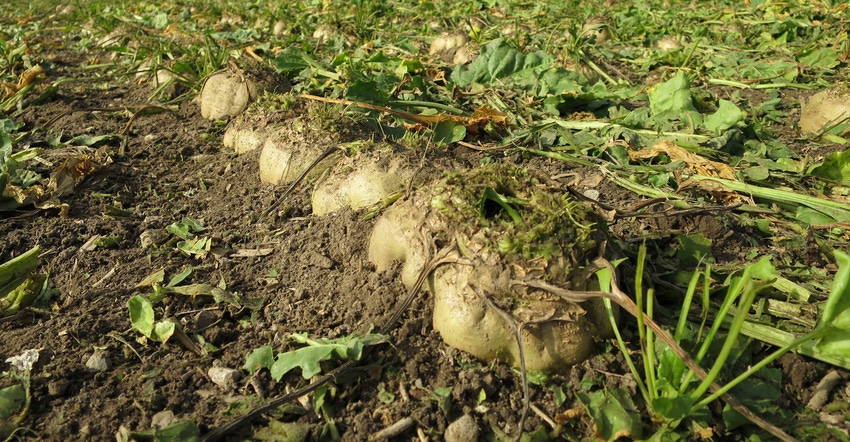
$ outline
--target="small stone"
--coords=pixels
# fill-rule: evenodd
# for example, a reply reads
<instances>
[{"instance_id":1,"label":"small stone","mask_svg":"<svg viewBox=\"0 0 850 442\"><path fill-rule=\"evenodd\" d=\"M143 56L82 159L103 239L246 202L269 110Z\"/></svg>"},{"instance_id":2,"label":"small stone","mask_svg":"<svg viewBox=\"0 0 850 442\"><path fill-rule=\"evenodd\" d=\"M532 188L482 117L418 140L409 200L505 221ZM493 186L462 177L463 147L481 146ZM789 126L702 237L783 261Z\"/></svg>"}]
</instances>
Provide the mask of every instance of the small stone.
<instances>
[{"instance_id":1,"label":"small stone","mask_svg":"<svg viewBox=\"0 0 850 442\"><path fill-rule=\"evenodd\" d=\"M103 372L111 368L111 361L106 352L100 351L96 351L86 360L86 366L90 371L97 372Z\"/></svg>"},{"instance_id":2,"label":"small stone","mask_svg":"<svg viewBox=\"0 0 850 442\"><path fill-rule=\"evenodd\" d=\"M162 429L172 425L178 421L174 415L173 411L169 410L163 410L153 415L151 419L151 426L157 429Z\"/></svg>"},{"instance_id":3,"label":"small stone","mask_svg":"<svg viewBox=\"0 0 850 442\"><path fill-rule=\"evenodd\" d=\"M166 242L169 237L169 233L164 229L148 229L140 234L140 240L142 248L147 248L156 245L162 244Z\"/></svg>"},{"instance_id":4,"label":"small stone","mask_svg":"<svg viewBox=\"0 0 850 442\"><path fill-rule=\"evenodd\" d=\"M447 428L444 435L444 440L447 442L474 442L478 440L479 433L479 429L474 419L469 415L464 415L450 424Z\"/></svg>"},{"instance_id":5,"label":"small stone","mask_svg":"<svg viewBox=\"0 0 850 442\"><path fill-rule=\"evenodd\" d=\"M285 33L287 29L286 30L287 23L282 20L279 20L274 24L273 29L273 35L277 36L281 36Z\"/></svg>"},{"instance_id":6,"label":"small stone","mask_svg":"<svg viewBox=\"0 0 850 442\"><path fill-rule=\"evenodd\" d=\"M211 367L208 372L211 381L220 387L226 389L232 389L241 376L240 372L237 370L224 367Z\"/></svg>"},{"instance_id":7,"label":"small stone","mask_svg":"<svg viewBox=\"0 0 850 442\"><path fill-rule=\"evenodd\" d=\"M70 382L66 380L56 380L48 383L48 395L55 397L63 396L66 392L69 386L70 386Z\"/></svg>"},{"instance_id":8,"label":"small stone","mask_svg":"<svg viewBox=\"0 0 850 442\"><path fill-rule=\"evenodd\" d=\"M197 314L195 318L195 329L202 330L208 328L221 318L220 316L214 312L209 310L203 310Z\"/></svg>"}]
</instances>

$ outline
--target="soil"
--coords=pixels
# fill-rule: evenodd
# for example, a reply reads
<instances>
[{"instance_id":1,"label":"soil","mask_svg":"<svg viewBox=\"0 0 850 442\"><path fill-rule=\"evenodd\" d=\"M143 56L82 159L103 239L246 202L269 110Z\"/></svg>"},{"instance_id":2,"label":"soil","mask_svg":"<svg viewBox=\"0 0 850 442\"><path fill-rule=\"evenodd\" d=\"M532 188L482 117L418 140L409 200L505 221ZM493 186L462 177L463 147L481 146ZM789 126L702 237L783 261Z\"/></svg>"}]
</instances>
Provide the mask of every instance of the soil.
<instances>
[{"instance_id":1,"label":"soil","mask_svg":"<svg viewBox=\"0 0 850 442\"><path fill-rule=\"evenodd\" d=\"M113 158L62 200L71 208L64 218L55 210L36 211L29 208L0 214L0 261L5 261L38 244L56 294L47 303L0 324L0 361L35 347L42 355L33 373L31 409L20 438L48 440L111 440L119 429L147 430L164 410L197 423L202 434L229 422L263 400L281 395L305 383L295 371L276 383L265 370L223 387L212 382L208 371L214 367L241 369L249 352L265 344L283 352L291 332L331 338L369 331L384 324L407 291L399 280L399 268L378 274L365 256L373 218L348 209L318 218L310 213L311 183L302 184L286 202L287 212L262 218L284 189L259 182L256 150L239 156L222 147L223 126L202 118L196 103L183 101L175 111L142 114L134 118L125 139L116 139L97 148ZM470 414L484 434L516 434L524 402L519 374L503 364L482 362L445 345L431 326L432 297L426 291L419 295L390 336L391 345L380 345L350 375L338 380L331 408L342 440L361 440L406 417L414 422L397 440L418 440L420 433L439 440L451 422ZM733 210L676 214L667 204L658 204L653 217L620 219L610 224L611 241L622 245L649 238L656 249L675 249L677 235L698 232L711 240L718 267L734 268L749 260L753 250L779 254L789 267L819 266L824 262L814 240L784 245L766 241ZM49 101L14 115L27 131L44 127L45 134L61 134L64 140L78 135L121 134L130 119L128 113L96 111L92 109L130 107L147 102L151 89L120 78L63 89ZM593 358L561 374L551 374L547 386L531 385L530 400L541 412L528 414L523 431L558 428L563 439L593 436L592 421L583 414L574 392L603 385L625 387L635 394L635 384L615 344L601 339ZM131 328L127 302L134 295L152 293L136 284L162 268L167 279L194 265L191 283L220 284L246 300L242 307L198 297L170 295L156 309L158 317L175 320L193 341L199 336L219 350L199 355L175 338L164 345L144 339ZM605 179L595 167L571 168L552 160L479 152L458 145L431 151L425 160L442 167L474 167L482 158L519 162L546 172L555 181L578 191L598 190L600 202L624 212L637 205L634 195ZM215 247L205 259L183 256L172 244L142 247L142 233L163 228L188 216L203 224ZM792 354L777 362L785 387L779 402L800 410L829 366ZM322 437L328 426L308 404L298 412L277 412L253 424L255 430L274 419L307 423L313 441ZM381 139L381 132L353 121L338 139L348 142L357 137ZM121 237L118 247L82 247L95 235ZM58 65L50 77L82 78L88 74L69 65ZM119 205L133 214L119 218L106 215L108 206ZM91 357L106 357L107 369L87 367ZM236 441L252 434L250 425L233 435ZM300 103L293 113L307 113L313 105ZM450 386L448 398L442 399L433 391ZM741 437L716 428L723 439ZM558 398L552 385L560 385L566 397ZM10 385L8 379L1 379L0 388Z\"/></svg>"}]
</instances>

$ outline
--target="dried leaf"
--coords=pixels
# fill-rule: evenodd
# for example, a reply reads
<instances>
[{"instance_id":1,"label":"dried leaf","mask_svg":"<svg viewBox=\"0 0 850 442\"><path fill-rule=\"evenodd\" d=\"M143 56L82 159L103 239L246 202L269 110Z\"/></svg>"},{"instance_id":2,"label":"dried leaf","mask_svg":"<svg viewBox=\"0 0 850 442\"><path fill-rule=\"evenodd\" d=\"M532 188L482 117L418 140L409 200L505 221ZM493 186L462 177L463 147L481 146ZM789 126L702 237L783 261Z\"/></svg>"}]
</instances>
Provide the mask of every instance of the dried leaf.
<instances>
[{"instance_id":1,"label":"dried leaf","mask_svg":"<svg viewBox=\"0 0 850 442\"><path fill-rule=\"evenodd\" d=\"M661 153L665 154L673 161L683 160L694 173L701 175L712 177L716 177L731 180L737 180L734 170L729 165L722 163L709 160L692 153L668 140L661 140L649 149L635 150L629 149L629 156L633 159L646 159L653 158Z\"/></svg>"}]
</instances>

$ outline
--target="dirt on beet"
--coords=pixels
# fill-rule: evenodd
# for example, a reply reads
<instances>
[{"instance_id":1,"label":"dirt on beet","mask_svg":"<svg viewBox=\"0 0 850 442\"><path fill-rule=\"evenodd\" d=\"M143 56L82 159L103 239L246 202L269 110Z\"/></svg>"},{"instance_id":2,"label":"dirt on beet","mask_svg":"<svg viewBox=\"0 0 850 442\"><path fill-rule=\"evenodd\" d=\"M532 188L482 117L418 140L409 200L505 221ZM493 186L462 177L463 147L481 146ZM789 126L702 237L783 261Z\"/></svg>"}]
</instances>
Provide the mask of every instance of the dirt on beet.
<instances>
[{"instance_id":1,"label":"dirt on beet","mask_svg":"<svg viewBox=\"0 0 850 442\"><path fill-rule=\"evenodd\" d=\"M291 332L331 338L367 332L383 325L407 291L399 279L399 269L376 273L366 254L373 218L348 209L320 217L310 214L310 181L298 186L279 211L263 216L285 189L259 182L258 151L238 155L222 147L223 126L202 118L196 102L183 102L173 110L132 114L152 93L150 86L115 79L97 81L97 87L64 88L48 102L21 111L15 118L25 129L71 137L127 132L97 149L111 153L112 160L61 200L69 205L68 215L28 208L0 214L0 263L38 245L56 295L47 303L0 323L0 360L34 348L42 355L32 373L32 405L20 438L48 440L113 440L118 429L147 430L170 411L176 420L194 420L203 434L234 419L266 399L276 397L305 383L296 372L276 383L265 370L222 386L210 380L211 367L241 369L248 354L262 345L283 349ZM439 440L450 423L465 415L472 416L483 434L517 434L524 401L519 372L502 364L478 361L445 345L431 326L431 294L422 291L390 336L391 345L382 345L348 375L337 381L331 409L342 440L362 440L406 417L414 421L397 439L416 440L422 435ZM613 239L653 238L655 248L676 248L676 236L698 232L713 241L712 252L719 268L741 266L755 250L781 255L789 265L823 266L815 241L789 242L786 249L761 239L754 227L742 225L724 209L679 213L666 203L657 202L651 216L617 219L608 224ZM636 394L636 384L615 345L601 340L592 358L566 372L551 374L548 386L531 385L530 400L536 409L524 421L522 431L559 428L561 438L584 438L595 434L590 419L584 416L574 391L586 384L620 386ZM175 321L194 343L196 335L219 350L201 355L174 338L164 345L144 339L131 327L127 303L132 296L150 294L151 288L136 285L150 274L163 269L167 279L193 265L192 283L220 284L247 301L240 306L217 302L204 296L167 295L162 315ZM459 146L430 150L423 158L441 173L490 161L511 161L544 171L553 181L584 195L596 194L600 204L627 213L638 203L633 194L606 180L595 167L571 168L558 161L478 151ZM201 222L214 247L204 260L185 256L171 246L143 246L142 237L187 217ZM791 354L777 361L785 387L779 402L794 410L804 404L828 367ZM305 398L299 412L276 412L274 419L306 423L315 441L327 427ZM333 140L382 139L382 134L365 123L339 119L342 128ZM319 105L323 112L346 112L343 108L301 102L277 123L283 124ZM47 75L84 79L87 73L63 63ZM117 247L84 247L93 237L121 237ZM109 208L119 206L131 212L127 217L110 216ZM231 436L237 441L252 434L250 425ZM95 150L81 149L67 155L96 154ZM253 421L254 429L267 425L270 419ZM433 393L448 388L447 398Z\"/></svg>"}]
</instances>

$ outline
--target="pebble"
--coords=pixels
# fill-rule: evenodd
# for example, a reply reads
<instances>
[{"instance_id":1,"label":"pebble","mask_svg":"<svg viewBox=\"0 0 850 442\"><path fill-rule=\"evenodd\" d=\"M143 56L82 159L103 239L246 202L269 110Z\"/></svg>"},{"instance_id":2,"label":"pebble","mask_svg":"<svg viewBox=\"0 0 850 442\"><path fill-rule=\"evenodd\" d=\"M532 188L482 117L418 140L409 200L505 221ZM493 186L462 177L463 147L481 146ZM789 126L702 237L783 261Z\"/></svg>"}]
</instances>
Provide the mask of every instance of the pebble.
<instances>
[{"instance_id":1,"label":"pebble","mask_svg":"<svg viewBox=\"0 0 850 442\"><path fill-rule=\"evenodd\" d=\"M103 372L111 368L112 363L106 352L100 351L96 351L86 360L86 366L90 371L97 372Z\"/></svg>"},{"instance_id":2,"label":"pebble","mask_svg":"<svg viewBox=\"0 0 850 442\"><path fill-rule=\"evenodd\" d=\"M216 312L207 310L203 310L197 314L195 318L195 328L200 330L208 328L221 318Z\"/></svg>"},{"instance_id":3,"label":"pebble","mask_svg":"<svg viewBox=\"0 0 850 442\"><path fill-rule=\"evenodd\" d=\"M63 396L66 392L70 385L70 382L66 380L56 380L48 383L48 395L55 397Z\"/></svg>"},{"instance_id":4,"label":"pebble","mask_svg":"<svg viewBox=\"0 0 850 442\"><path fill-rule=\"evenodd\" d=\"M169 237L169 233L164 229L148 229L140 234L140 242L142 248L147 248L156 245L162 244L166 242Z\"/></svg>"},{"instance_id":5,"label":"pebble","mask_svg":"<svg viewBox=\"0 0 850 442\"><path fill-rule=\"evenodd\" d=\"M212 382L224 389L230 389L235 387L236 382L240 379L241 375L239 371L234 369L223 367L212 367L208 370L208 374Z\"/></svg>"},{"instance_id":6,"label":"pebble","mask_svg":"<svg viewBox=\"0 0 850 442\"><path fill-rule=\"evenodd\" d=\"M173 411L169 410L163 410L153 415L151 419L151 426L158 429L162 429L172 425L178 421L174 415Z\"/></svg>"},{"instance_id":7,"label":"pebble","mask_svg":"<svg viewBox=\"0 0 850 442\"><path fill-rule=\"evenodd\" d=\"M474 419L470 415L466 414L453 422L446 429L444 436L444 440L447 442L474 442L478 440L479 433L479 429Z\"/></svg>"}]
</instances>

